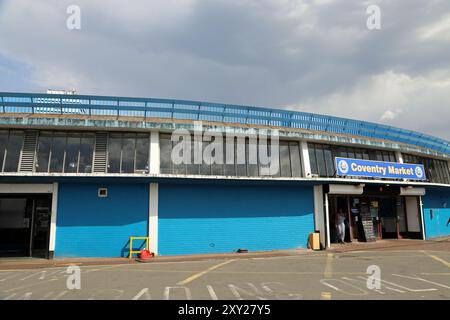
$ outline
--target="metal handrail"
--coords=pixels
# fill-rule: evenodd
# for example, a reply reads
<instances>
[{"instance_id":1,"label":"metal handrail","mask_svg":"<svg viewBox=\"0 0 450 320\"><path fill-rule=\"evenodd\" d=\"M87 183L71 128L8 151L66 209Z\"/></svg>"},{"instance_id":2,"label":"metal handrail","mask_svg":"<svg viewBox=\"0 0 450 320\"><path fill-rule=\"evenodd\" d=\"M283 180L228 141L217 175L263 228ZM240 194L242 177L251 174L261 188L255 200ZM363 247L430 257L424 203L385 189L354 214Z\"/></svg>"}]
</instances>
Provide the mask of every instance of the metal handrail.
<instances>
[{"instance_id":1,"label":"metal handrail","mask_svg":"<svg viewBox=\"0 0 450 320\"><path fill-rule=\"evenodd\" d=\"M332 116L322 115L305 112L268 108L244 106L184 100L148 98L117 97L107 96L18 93L0 92L0 113L59 114L77 114L84 115L145 117L191 120L217 121L231 123L264 125L287 128L303 129L333 133L349 134L404 143L432 149L443 153L450 154L450 142L433 136L413 131L375 123Z\"/></svg>"}]
</instances>

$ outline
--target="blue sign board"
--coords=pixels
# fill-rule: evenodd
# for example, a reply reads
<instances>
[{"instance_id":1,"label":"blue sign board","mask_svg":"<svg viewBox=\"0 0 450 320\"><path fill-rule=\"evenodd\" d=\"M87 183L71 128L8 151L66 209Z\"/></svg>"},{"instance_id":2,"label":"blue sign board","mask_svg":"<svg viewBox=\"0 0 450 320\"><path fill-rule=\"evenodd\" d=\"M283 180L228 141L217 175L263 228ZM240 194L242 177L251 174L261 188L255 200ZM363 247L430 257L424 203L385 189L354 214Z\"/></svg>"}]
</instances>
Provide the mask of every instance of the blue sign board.
<instances>
[{"instance_id":1,"label":"blue sign board","mask_svg":"<svg viewBox=\"0 0 450 320\"><path fill-rule=\"evenodd\" d=\"M337 175L344 176L372 177L379 178L404 179L415 180L426 180L424 166L420 164L408 164L391 162L375 161L346 158L336 157L335 162L337 170Z\"/></svg>"}]
</instances>

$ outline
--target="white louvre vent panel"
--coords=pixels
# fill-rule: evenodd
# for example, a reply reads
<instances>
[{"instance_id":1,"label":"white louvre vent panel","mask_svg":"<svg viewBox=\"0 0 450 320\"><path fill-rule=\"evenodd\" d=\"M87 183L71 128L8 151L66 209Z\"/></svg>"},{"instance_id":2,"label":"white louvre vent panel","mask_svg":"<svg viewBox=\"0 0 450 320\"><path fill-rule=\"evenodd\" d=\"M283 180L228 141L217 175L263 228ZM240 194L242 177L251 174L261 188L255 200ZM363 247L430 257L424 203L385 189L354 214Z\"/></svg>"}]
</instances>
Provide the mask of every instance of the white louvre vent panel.
<instances>
[{"instance_id":1,"label":"white louvre vent panel","mask_svg":"<svg viewBox=\"0 0 450 320\"><path fill-rule=\"evenodd\" d=\"M94 157L94 161L93 172L96 173L106 173L107 161L108 138L108 133L97 133L96 136L95 144Z\"/></svg>"},{"instance_id":2,"label":"white louvre vent panel","mask_svg":"<svg viewBox=\"0 0 450 320\"><path fill-rule=\"evenodd\" d=\"M22 150L20 154L19 167L20 172L34 172L35 159L36 149L38 137L38 131L26 131L25 133L23 145Z\"/></svg>"}]
</instances>

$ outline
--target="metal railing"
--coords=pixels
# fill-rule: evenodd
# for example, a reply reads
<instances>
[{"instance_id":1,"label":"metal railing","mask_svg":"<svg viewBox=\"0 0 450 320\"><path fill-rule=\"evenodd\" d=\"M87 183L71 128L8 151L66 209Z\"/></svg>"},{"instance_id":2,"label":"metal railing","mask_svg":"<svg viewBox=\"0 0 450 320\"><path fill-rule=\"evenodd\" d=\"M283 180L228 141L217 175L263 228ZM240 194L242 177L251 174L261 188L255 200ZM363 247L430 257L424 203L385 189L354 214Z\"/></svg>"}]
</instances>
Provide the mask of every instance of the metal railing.
<instances>
[{"instance_id":1,"label":"metal railing","mask_svg":"<svg viewBox=\"0 0 450 320\"><path fill-rule=\"evenodd\" d=\"M253 125L273 126L283 128L289 128L365 137L393 141L413 145L438 151L450 155L450 142L433 136L409 130L368 122L303 112L266 108L182 100L146 98L112 97L106 96L17 93L0 92L0 113L35 114L70 114L96 116L136 117L151 118L161 118L187 120L198 120Z\"/></svg>"}]
</instances>

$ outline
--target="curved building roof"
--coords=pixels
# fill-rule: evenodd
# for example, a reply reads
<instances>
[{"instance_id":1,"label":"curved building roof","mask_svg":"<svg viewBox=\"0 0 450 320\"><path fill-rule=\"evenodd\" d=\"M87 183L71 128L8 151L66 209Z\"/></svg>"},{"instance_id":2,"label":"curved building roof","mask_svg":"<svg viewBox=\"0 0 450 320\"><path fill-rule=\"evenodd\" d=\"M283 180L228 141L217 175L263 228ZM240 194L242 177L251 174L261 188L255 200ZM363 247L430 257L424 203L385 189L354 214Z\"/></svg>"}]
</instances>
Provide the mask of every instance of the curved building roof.
<instances>
[{"instance_id":1,"label":"curved building roof","mask_svg":"<svg viewBox=\"0 0 450 320\"><path fill-rule=\"evenodd\" d=\"M15 93L0 92L0 115L11 116L23 114L35 115L66 115L134 117L159 118L175 121L182 120L198 120L250 126L256 126L277 127L284 130L306 130L310 132L326 133L330 135L345 135L355 137L364 137L370 139L387 141L414 146L424 149L432 150L436 153L446 157L450 156L450 142L440 138L418 132L375 123L304 112L267 108L171 99L138 98L110 96Z\"/></svg>"}]
</instances>

